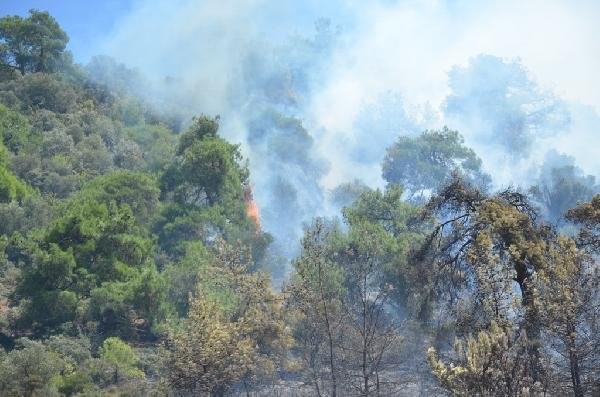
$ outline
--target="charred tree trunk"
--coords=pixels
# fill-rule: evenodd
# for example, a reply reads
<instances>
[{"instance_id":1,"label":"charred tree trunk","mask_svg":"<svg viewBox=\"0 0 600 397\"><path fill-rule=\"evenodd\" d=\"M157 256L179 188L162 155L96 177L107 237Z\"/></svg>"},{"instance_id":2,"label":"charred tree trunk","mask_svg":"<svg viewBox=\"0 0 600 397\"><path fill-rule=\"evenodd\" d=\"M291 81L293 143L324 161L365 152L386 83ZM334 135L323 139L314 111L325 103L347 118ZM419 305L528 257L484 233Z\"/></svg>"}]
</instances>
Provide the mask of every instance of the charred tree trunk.
<instances>
[{"instance_id":1,"label":"charred tree trunk","mask_svg":"<svg viewBox=\"0 0 600 397\"><path fill-rule=\"evenodd\" d=\"M583 388L581 382L581 378L579 362L579 355L575 343L575 335L576 331L571 323L567 328L567 346L569 354L569 364L574 396L577 397L583 397L584 395Z\"/></svg>"}]
</instances>

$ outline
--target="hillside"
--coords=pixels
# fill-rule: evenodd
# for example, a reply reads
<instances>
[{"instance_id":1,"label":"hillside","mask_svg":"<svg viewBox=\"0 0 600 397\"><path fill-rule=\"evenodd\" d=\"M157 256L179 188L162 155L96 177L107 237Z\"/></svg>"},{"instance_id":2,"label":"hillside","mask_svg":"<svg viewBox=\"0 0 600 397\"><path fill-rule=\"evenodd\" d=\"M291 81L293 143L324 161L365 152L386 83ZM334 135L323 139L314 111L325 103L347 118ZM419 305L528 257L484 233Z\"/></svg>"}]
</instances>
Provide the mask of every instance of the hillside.
<instances>
[{"instance_id":1,"label":"hillside","mask_svg":"<svg viewBox=\"0 0 600 397\"><path fill-rule=\"evenodd\" d=\"M297 70L321 67L295 60L317 59L336 40L327 23L319 21L315 38L292 40L289 47L271 49L281 63L268 71L248 61L243 70L248 98L231 98L250 134L245 142L224 138L238 136L231 113L221 116L198 109L193 118L166 97L156 100L143 91L147 76L107 56L97 56L85 65L77 64L67 49L69 37L49 12L31 10L27 16L1 16L0 24L0 396L226 396L315 396L478 395L483 396L600 395L600 188L594 177L583 172L571 157L549 151L537 177L527 189L498 188L479 155L453 127L427 128L416 122L402 121L409 133L394 132L393 140L375 136L378 147L356 145L350 155L375 161L385 183L377 190L359 178L322 189L328 163L312 149L319 143L299 115L312 75ZM562 101L534 89L546 107L518 121L558 131L568 125ZM456 90L445 103L449 114L465 115L466 100L478 95L464 80L468 68L452 70ZM501 142L513 156L521 156L535 141L523 131ZM484 56L474 59L471 68L511 67L519 77L525 76L519 65ZM508 124L490 122L490 131L516 131ZM505 112L517 112L507 95ZM366 115L360 122L377 124Z\"/></svg>"}]
</instances>

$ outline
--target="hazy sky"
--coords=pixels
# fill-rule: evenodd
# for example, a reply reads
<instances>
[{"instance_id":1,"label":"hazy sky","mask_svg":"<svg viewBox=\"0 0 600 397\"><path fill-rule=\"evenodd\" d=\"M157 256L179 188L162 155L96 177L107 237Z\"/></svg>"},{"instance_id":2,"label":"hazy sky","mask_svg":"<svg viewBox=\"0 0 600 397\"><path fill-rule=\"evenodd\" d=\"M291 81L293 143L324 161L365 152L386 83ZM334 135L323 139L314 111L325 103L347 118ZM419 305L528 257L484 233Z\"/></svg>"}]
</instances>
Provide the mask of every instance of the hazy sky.
<instances>
[{"instance_id":1,"label":"hazy sky","mask_svg":"<svg viewBox=\"0 0 600 397\"><path fill-rule=\"evenodd\" d=\"M280 0L276 1L148 0L0 0L0 14L25 14L30 7L50 11L70 36L69 46L78 61L85 61L95 53L109 51L117 52L133 48L130 58L138 56L137 49L146 51L154 40L164 43L160 36L168 36L173 27L184 30L182 24L189 23L192 31L199 22L192 19L199 13L189 15L189 21L179 12L193 8L231 9L243 18L247 28L274 38L286 36L292 33L310 31L315 18L326 17L347 30L356 32L356 44L350 51L369 51L354 69L377 70L369 79L363 79L361 85L390 84L390 73L393 80L429 100L443 94L435 88L437 80L444 79L449 65L466 61L468 57L484 52L506 57L519 57L544 82L555 87L560 93L600 108L600 92L596 78L600 65L600 2L592 0L564 1L548 1L544 0L483 2L479 1L354 1ZM419 68L430 84L415 84L413 75L398 72L414 66ZM140 26L146 30L144 35L139 35Z\"/></svg>"}]
</instances>

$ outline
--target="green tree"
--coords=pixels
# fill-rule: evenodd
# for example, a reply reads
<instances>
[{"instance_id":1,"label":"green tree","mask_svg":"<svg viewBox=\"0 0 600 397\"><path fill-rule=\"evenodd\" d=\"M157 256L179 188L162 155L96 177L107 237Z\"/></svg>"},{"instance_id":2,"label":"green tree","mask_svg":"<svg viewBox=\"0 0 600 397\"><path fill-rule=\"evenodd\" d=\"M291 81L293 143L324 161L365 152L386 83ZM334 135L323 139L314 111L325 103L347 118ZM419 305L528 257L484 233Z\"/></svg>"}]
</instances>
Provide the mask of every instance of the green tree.
<instances>
[{"instance_id":1,"label":"green tree","mask_svg":"<svg viewBox=\"0 0 600 397\"><path fill-rule=\"evenodd\" d=\"M56 382L58 390L65 395L70 396L93 390L94 386L90 375L86 367L92 358L90 340L84 336L75 337L71 337L63 335L54 335L43 343L53 352L59 355L65 364L64 368Z\"/></svg>"},{"instance_id":2,"label":"green tree","mask_svg":"<svg viewBox=\"0 0 600 397\"><path fill-rule=\"evenodd\" d=\"M68 40L68 36L61 28L54 18L49 13L31 9L27 18L23 18L19 16L7 16L0 19L0 59L5 66L17 69L23 74L31 72L49 72L57 70L63 61L64 53Z\"/></svg>"},{"instance_id":3,"label":"green tree","mask_svg":"<svg viewBox=\"0 0 600 397\"><path fill-rule=\"evenodd\" d=\"M144 378L144 373L138 368L139 364L139 357L133 348L117 337L109 337L104 341L99 349L100 358L110 364L114 370L114 384L119 383L122 378Z\"/></svg>"},{"instance_id":4,"label":"green tree","mask_svg":"<svg viewBox=\"0 0 600 397\"><path fill-rule=\"evenodd\" d=\"M167 167L175 156L176 142L176 136L168 128L163 125L155 124L144 124L133 127L130 127L125 130L125 134L138 144L143 151L144 155L144 160L148 171L153 172L157 172L161 171Z\"/></svg>"},{"instance_id":5,"label":"green tree","mask_svg":"<svg viewBox=\"0 0 600 397\"><path fill-rule=\"evenodd\" d=\"M8 161L9 155L5 146L0 143L0 202L7 203L16 200L20 201L33 193L33 190L13 174L8 168Z\"/></svg>"},{"instance_id":6,"label":"green tree","mask_svg":"<svg viewBox=\"0 0 600 397\"><path fill-rule=\"evenodd\" d=\"M222 204L226 207L230 205L238 211L243 200L243 186L247 183L248 173L247 167L241 164L242 157L238 145L233 145L218 136L218 119L211 119L204 116L194 120L194 124L181 136L177 152L177 162L167 170L163 176L163 190L173 192L177 201L181 203L204 204L209 205Z\"/></svg>"},{"instance_id":7,"label":"green tree","mask_svg":"<svg viewBox=\"0 0 600 397\"><path fill-rule=\"evenodd\" d=\"M345 207L343 211L345 226L327 225L320 219L306 232L300 257L294 263L294 271L289 288L288 306L294 311L291 318L304 371L318 394L357 393L361 395L374 395L393 392L395 386L383 375L395 365L400 354L400 323L391 308L408 309L415 293L419 290L417 280L421 275L420 269L412 267L408 259L411 251L423 237L422 230L408 225L418 212L416 208L402 200L402 190L395 184L384 191L364 190L352 205Z\"/></svg>"},{"instance_id":8,"label":"green tree","mask_svg":"<svg viewBox=\"0 0 600 397\"><path fill-rule=\"evenodd\" d=\"M99 178L63 205L60 213L47 229L38 230L27 239L15 240L11 249L20 254L15 257L21 264L23 270L15 297L23 305L22 325L37 331L48 331L64 322L97 322L101 331L117 333L124 336L147 335L155 325L166 317L169 310L164 301L166 290L163 277L157 273L151 257L154 246L148 232L141 224L157 204L158 192L151 179L139 174L119 173ZM136 214L130 209L129 202L134 207Z\"/></svg>"},{"instance_id":9,"label":"green tree","mask_svg":"<svg viewBox=\"0 0 600 397\"><path fill-rule=\"evenodd\" d=\"M211 119L204 116L193 120L193 125L181 136L175 160L163 173L160 181L163 201L170 202L162 208L154 226L160 246L172 257L180 257L184 252L185 241L197 239L208 245L217 237L221 237L230 242L241 241L252 249L253 259L257 262L261 261L271 237L260 231L260 226L247 215L248 168L242 162L242 157L238 145L230 144L218 135L218 119Z\"/></svg>"},{"instance_id":10,"label":"green tree","mask_svg":"<svg viewBox=\"0 0 600 397\"><path fill-rule=\"evenodd\" d=\"M383 191L377 190L365 190L352 205L345 208L343 212L345 221L350 227L369 228L376 232L379 240L378 244L383 244L382 254L385 258L378 270L385 274L385 280L395 286L392 293L394 302L413 315L418 315L423 318L429 309L428 300L429 300L428 289L424 282L427 278L429 271L423 264L411 260L411 255L424 240L428 225L416 221L420 212L419 208L403 200L403 190L397 185L391 185Z\"/></svg>"},{"instance_id":11,"label":"green tree","mask_svg":"<svg viewBox=\"0 0 600 397\"><path fill-rule=\"evenodd\" d=\"M344 314L342 348L344 352L344 366L349 385L361 395L367 396L389 393L394 390L393 382L389 382L384 376L385 372L393 369L397 364L396 358L400 352L400 323L390 308L394 303L394 287L385 271L392 261L394 240L383 229L370 222L350 224L348 234L333 244L335 258L344 270L346 290L347 292L343 300Z\"/></svg>"},{"instance_id":12,"label":"green tree","mask_svg":"<svg viewBox=\"0 0 600 397\"><path fill-rule=\"evenodd\" d=\"M20 339L17 348L5 355L0 363L0 391L3 396L24 396L28 397L40 395L57 395L54 383L64 368L65 363L58 354L48 349L42 342L25 339Z\"/></svg>"},{"instance_id":13,"label":"green tree","mask_svg":"<svg viewBox=\"0 0 600 397\"><path fill-rule=\"evenodd\" d=\"M387 182L401 185L406 191L411 199L422 199L449 181L451 174L457 172L463 174L466 179L482 188L486 188L490 181L490 177L481 168L482 163L473 150L464 145L464 140L458 132L445 127L440 131L428 130L416 137L401 137L388 149L382 165L382 175Z\"/></svg>"},{"instance_id":14,"label":"green tree","mask_svg":"<svg viewBox=\"0 0 600 397\"><path fill-rule=\"evenodd\" d=\"M301 253L294 263L294 271L289 290L288 306L295 312L292 318L295 336L303 366L307 376L319 396L328 393L334 397L340 392L342 379L340 341L342 337L343 308L342 303L344 292L344 274L339 265L329 259L328 254L329 249L327 245L329 237L336 230L329 230L321 220L317 220L314 226L307 230L303 240Z\"/></svg>"},{"instance_id":15,"label":"green tree","mask_svg":"<svg viewBox=\"0 0 600 397\"><path fill-rule=\"evenodd\" d=\"M148 174L138 172L124 171L116 171L95 179L85 185L79 194L79 197L88 197L95 201L108 204L113 201L119 206L127 205L132 211L137 221L141 224L148 222L155 214L159 206L159 199L160 191L156 179Z\"/></svg>"},{"instance_id":16,"label":"green tree","mask_svg":"<svg viewBox=\"0 0 600 397\"><path fill-rule=\"evenodd\" d=\"M46 110L60 114L73 113L78 106L77 102L82 99L81 94L78 90L78 86L69 81L62 75L50 73L34 73L26 75L22 78L3 84L2 89L16 99L21 111L31 116L30 121L34 127L42 127L43 131L53 129L49 122L60 123L60 119L51 120L58 115L51 113L43 112L40 110ZM39 126L40 121L48 124Z\"/></svg>"},{"instance_id":17,"label":"green tree","mask_svg":"<svg viewBox=\"0 0 600 397\"><path fill-rule=\"evenodd\" d=\"M4 144L11 152L16 153L29 143L31 131L31 127L27 118L21 114L8 108L0 103L0 135Z\"/></svg>"},{"instance_id":18,"label":"green tree","mask_svg":"<svg viewBox=\"0 0 600 397\"><path fill-rule=\"evenodd\" d=\"M21 320L24 326L30 326L35 329L38 323L46 327L55 327L66 322L74 320L79 296L73 291L67 290L68 286L75 280L75 273L76 264L71 250L63 251L55 244L51 244L46 252L38 248L31 252L32 266L24 269L16 291L16 298L25 298L20 302L22 313Z\"/></svg>"},{"instance_id":19,"label":"green tree","mask_svg":"<svg viewBox=\"0 0 600 397\"><path fill-rule=\"evenodd\" d=\"M168 295L169 299L174 305L180 317L185 317L189 309L189 298L196 290L201 272L206 270L214 260L214 256L205 245L198 241L185 243L184 254L182 258L170 264L165 268L164 273L168 281Z\"/></svg>"},{"instance_id":20,"label":"green tree","mask_svg":"<svg viewBox=\"0 0 600 397\"><path fill-rule=\"evenodd\" d=\"M30 188L7 169L0 165L0 202L7 203L16 200L20 201L31 194L32 194L32 189Z\"/></svg>"}]
</instances>

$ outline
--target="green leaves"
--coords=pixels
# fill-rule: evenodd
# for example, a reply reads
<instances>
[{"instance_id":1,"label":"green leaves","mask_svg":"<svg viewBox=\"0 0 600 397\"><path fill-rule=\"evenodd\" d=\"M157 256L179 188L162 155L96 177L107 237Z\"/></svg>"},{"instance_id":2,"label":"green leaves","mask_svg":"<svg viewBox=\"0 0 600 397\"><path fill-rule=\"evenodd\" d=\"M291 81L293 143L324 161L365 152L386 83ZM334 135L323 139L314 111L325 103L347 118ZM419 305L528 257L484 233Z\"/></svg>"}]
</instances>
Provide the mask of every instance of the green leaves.
<instances>
[{"instance_id":1,"label":"green leaves","mask_svg":"<svg viewBox=\"0 0 600 397\"><path fill-rule=\"evenodd\" d=\"M177 156L173 164L164 171L160 181L163 201L167 202L155 222L154 229L159 238L158 243L171 257L181 257L185 241L198 239L207 244L219 236L230 242L239 240L252 248L253 256L257 262L261 259L270 240L269 236L261 233L258 226L246 214L246 191L248 184L248 168L241 163L242 159L239 146L231 144L217 135L218 119L201 118L194 119L194 123L181 137Z\"/></svg>"},{"instance_id":2,"label":"green leaves","mask_svg":"<svg viewBox=\"0 0 600 397\"><path fill-rule=\"evenodd\" d=\"M4 357L0 363L0 394L7 396L15 396L52 395L55 389L52 383L64 368L64 362L59 355L48 349L40 342L27 339L20 339L18 348L13 350Z\"/></svg>"},{"instance_id":3,"label":"green leaves","mask_svg":"<svg viewBox=\"0 0 600 397\"><path fill-rule=\"evenodd\" d=\"M20 180L3 166L0 166L0 201L5 203L10 202L14 200L22 200L27 196L33 193L33 190Z\"/></svg>"},{"instance_id":4,"label":"green leaves","mask_svg":"<svg viewBox=\"0 0 600 397\"><path fill-rule=\"evenodd\" d=\"M195 120L195 124L181 137L176 162L164 174L161 181L163 190L167 192L173 192L177 201L182 204L209 205L220 203L228 205L235 205L235 201L240 201L243 197L243 186L247 181L248 169L240 164L242 158L238 145L233 145L217 136L218 121L203 117Z\"/></svg>"},{"instance_id":5,"label":"green leaves","mask_svg":"<svg viewBox=\"0 0 600 397\"><path fill-rule=\"evenodd\" d=\"M162 125L143 124L125 129L125 134L139 145L144 154L144 158L147 169L151 172L159 172L166 168L171 162L175 155L176 141L176 136L166 127Z\"/></svg>"},{"instance_id":6,"label":"green leaves","mask_svg":"<svg viewBox=\"0 0 600 397\"><path fill-rule=\"evenodd\" d=\"M29 300L30 304L24 305L24 316L42 329L67 321L96 321L108 332L114 332L131 337L149 332L156 322L163 321L169 309L163 308L166 289L161 277L157 273L150 258L154 247L153 242L141 226L138 220L146 221L158 204L158 191L152 178L142 174L121 172L99 178L66 203L60 216L45 230L40 232L34 244L24 245L19 248L28 253L31 263L25 267L17 291L20 296ZM138 219L134 216L129 204L133 205ZM85 308L87 299L91 299L89 310Z\"/></svg>"},{"instance_id":7,"label":"green leaves","mask_svg":"<svg viewBox=\"0 0 600 397\"><path fill-rule=\"evenodd\" d=\"M482 187L487 187L491 178L481 170L481 161L473 150L464 146L464 141L461 135L457 132L444 127L441 131L432 130L425 131L417 137L401 137L388 150L382 165L382 176L388 183L401 185L409 193L409 197L417 198L433 191L448 181L453 171L463 174L468 181Z\"/></svg>"},{"instance_id":8,"label":"green leaves","mask_svg":"<svg viewBox=\"0 0 600 397\"><path fill-rule=\"evenodd\" d=\"M17 152L27 145L30 138L31 128L29 122L26 117L19 113L9 109L0 103L0 136L5 146L11 151L15 153Z\"/></svg>"},{"instance_id":9,"label":"green leaves","mask_svg":"<svg viewBox=\"0 0 600 397\"><path fill-rule=\"evenodd\" d=\"M69 37L60 27L56 21L49 13L36 10L29 10L29 17L25 18L18 16L8 16L0 19L0 41L3 45L1 49L0 58L6 65L17 68L23 74L30 72L44 72L55 71L61 66L62 58Z\"/></svg>"},{"instance_id":10,"label":"green leaves","mask_svg":"<svg viewBox=\"0 0 600 397\"><path fill-rule=\"evenodd\" d=\"M139 358L133 349L119 338L115 337L110 337L105 340L99 350L101 358L111 364L115 369L115 383L117 383L119 379L119 373L128 377L143 377L144 375L142 371L138 368Z\"/></svg>"},{"instance_id":11,"label":"green leaves","mask_svg":"<svg viewBox=\"0 0 600 397\"><path fill-rule=\"evenodd\" d=\"M179 155L183 154L187 149L196 143L205 139L217 138L219 134L217 134L219 127L218 118L212 119L206 116L200 116L193 119L192 125L180 138L177 153Z\"/></svg>"},{"instance_id":12,"label":"green leaves","mask_svg":"<svg viewBox=\"0 0 600 397\"><path fill-rule=\"evenodd\" d=\"M0 143L0 202L7 203L16 200L20 201L33 193L33 190L18 178L8 169L9 155L8 151L4 145Z\"/></svg>"},{"instance_id":13,"label":"green leaves","mask_svg":"<svg viewBox=\"0 0 600 397\"><path fill-rule=\"evenodd\" d=\"M143 223L151 218L155 213L159 205L159 190L156 179L148 174L139 172L123 171L116 171L93 180L83 188L79 196L88 198L98 202L107 204L113 202L120 206L127 205L130 209L138 222Z\"/></svg>"}]
</instances>

